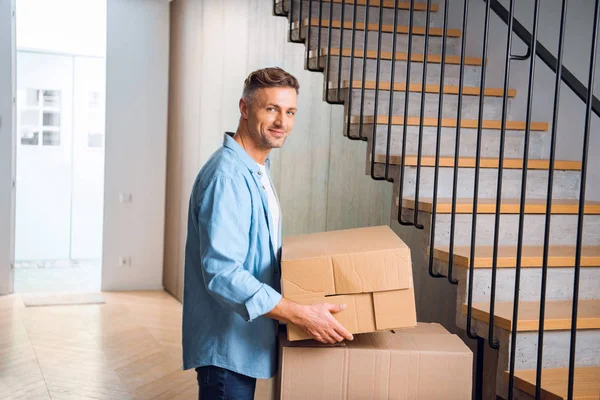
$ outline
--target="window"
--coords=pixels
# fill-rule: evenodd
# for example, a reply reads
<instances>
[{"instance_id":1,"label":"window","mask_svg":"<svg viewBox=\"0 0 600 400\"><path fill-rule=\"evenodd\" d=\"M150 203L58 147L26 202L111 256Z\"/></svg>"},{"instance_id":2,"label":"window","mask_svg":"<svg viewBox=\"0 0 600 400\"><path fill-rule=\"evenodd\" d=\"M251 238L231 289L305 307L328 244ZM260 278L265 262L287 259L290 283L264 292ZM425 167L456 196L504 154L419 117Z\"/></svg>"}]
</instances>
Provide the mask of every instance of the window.
<instances>
[{"instance_id":1,"label":"window","mask_svg":"<svg viewBox=\"0 0 600 400\"><path fill-rule=\"evenodd\" d=\"M18 105L20 140L21 145L36 146L40 145L45 146L60 146L61 140L61 91L57 90L31 89L27 89L18 93L19 98ZM42 140L40 141L40 132L42 132Z\"/></svg>"}]
</instances>

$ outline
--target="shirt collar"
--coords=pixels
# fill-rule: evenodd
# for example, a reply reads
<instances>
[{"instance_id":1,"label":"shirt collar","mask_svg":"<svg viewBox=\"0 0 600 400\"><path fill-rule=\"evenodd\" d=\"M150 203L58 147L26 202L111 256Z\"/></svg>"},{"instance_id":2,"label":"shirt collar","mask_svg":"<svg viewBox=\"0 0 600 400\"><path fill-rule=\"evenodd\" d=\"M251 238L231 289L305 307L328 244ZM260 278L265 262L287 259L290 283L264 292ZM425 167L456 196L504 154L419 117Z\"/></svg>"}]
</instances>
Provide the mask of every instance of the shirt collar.
<instances>
[{"instance_id":1,"label":"shirt collar","mask_svg":"<svg viewBox=\"0 0 600 400\"><path fill-rule=\"evenodd\" d=\"M234 132L225 132L223 146L228 148L232 150L247 167L251 172L255 173L260 170L258 163L246 152L244 148L237 143L233 138ZM265 165L268 169L270 166L270 154L265 161Z\"/></svg>"}]
</instances>

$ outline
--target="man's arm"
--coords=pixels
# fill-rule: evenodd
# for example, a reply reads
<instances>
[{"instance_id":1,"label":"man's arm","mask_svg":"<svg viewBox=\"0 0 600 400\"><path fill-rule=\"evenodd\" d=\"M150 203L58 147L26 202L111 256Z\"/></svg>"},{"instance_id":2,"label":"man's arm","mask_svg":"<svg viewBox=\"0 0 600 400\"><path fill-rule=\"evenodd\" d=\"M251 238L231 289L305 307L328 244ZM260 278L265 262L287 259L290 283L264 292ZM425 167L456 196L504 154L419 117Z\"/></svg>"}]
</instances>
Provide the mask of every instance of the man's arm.
<instances>
[{"instance_id":1,"label":"man's arm","mask_svg":"<svg viewBox=\"0 0 600 400\"><path fill-rule=\"evenodd\" d=\"M249 322L262 315L295 324L311 336L324 343L341 342L344 338L352 340L352 336L331 314L343 310L343 306L332 304L300 305L282 298L281 294L257 279L243 267L249 248L249 237L251 201L247 188L240 188L232 179L217 175L205 188L199 207L198 223L201 240L202 271L208 292L222 304L231 308Z\"/></svg>"},{"instance_id":2,"label":"man's arm","mask_svg":"<svg viewBox=\"0 0 600 400\"><path fill-rule=\"evenodd\" d=\"M281 301L282 295L268 285L261 282L243 267L248 253L251 206L250 195L246 187L241 187L228 177L215 176L203 191L202 199L200 199L198 221L200 237L200 248L202 260L202 272L208 292L222 304L231 308L246 320L251 321L273 309Z\"/></svg>"}]
</instances>

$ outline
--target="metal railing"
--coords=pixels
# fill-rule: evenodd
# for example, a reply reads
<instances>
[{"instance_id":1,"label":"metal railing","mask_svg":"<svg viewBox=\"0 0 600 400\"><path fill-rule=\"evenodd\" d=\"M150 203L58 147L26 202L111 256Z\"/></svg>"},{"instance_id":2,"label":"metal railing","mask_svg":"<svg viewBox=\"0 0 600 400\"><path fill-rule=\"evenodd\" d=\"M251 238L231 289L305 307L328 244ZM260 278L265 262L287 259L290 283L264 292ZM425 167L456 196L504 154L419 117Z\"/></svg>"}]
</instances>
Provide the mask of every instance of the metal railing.
<instances>
[{"instance_id":1,"label":"metal railing","mask_svg":"<svg viewBox=\"0 0 600 400\"><path fill-rule=\"evenodd\" d=\"M325 100L331 104L346 104L345 135L352 140L370 141L370 175L373 179L391 182L397 179L398 190L397 221L401 225L425 229L419 221L420 195L426 94L436 91L427 89L427 75L431 21L431 0L425 0L425 31L417 34L424 37L423 57L413 55L413 38L415 34L415 0L410 0L408 8L401 11L399 0L390 6L390 2L366 0L359 5L365 9L362 55L356 48L358 0L308 0L308 24L303 35L303 0L288 0L284 3L274 0L274 14L290 17L290 41L307 43L306 66L309 70L325 72ZM595 0L588 81L584 86L563 64L565 33L568 0L561 0L561 10L557 58L538 41L540 1L534 0L531 34L515 17L515 0L509 0L508 10L497 0L484 0L485 12L482 39L475 155L467 292L466 332L469 337L478 341L476 392L479 397L482 392L483 351L484 339L473 331L473 294L477 239L477 231L484 122L484 105L491 18L493 14L506 24L504 72L495 203L488 329L487 338L489 346L498 350L499 344L495 337L495 305L502 206L503 179L511 64L515 61L528 62L527 98L518 220L514 292L509 365L508 398L514 397L516 347L518 327L519 295L523 253L531 128L536 62L538 57L555 75L547 188L545 205L536 372L536 400L541 398L541 386L551 220L560 94L563 83L585 103L585 124L583 132L582 166L578 202L570 339L568 386L568 399L573 398L579 288L582 251L589 141L592 115L600 116L600 102L593 94L600 7L600 0ZM469 0L463 0L462 27L455 137L447 271L446 276L434 271L434 255L440 172L440 160L447 57L448 17L448 0L440 0L443 11L442 39L435 150L428 272L432 278L447 278L454 286L459 282L453 277L458 191L458 179L461 138ZM422 64L415 187L411 218L403 219L410 96L411 88L411 66L415 61ZM397 166L398 177L392 177L391 149L397 56L398 16L400 12L408 13L406 68L400 162ZM384 34L393 34L390 59L389 94L386 125L379 122L379 101L381 80L382 42ZM367 64L373 57L368 52L368 40L371 29L377 36L374 100L371 131L365 130L365 101ZM337 82L331 87L333 8L340 6L339 47L337 51ZM359 114L357 120L352 119L355 61L362 61ZM321 46L324 2L329 4L329 18L327 25L327 51L324 68L320 67L322 59ZM346 8L352 4L351 50L349 54L343 54ZM378 160L377 125L386 127L385 161ZM311 39L313 3L319 3L316 49L311 49ZM527 46L526 55L513 54L513 33ZM395 13L391 32L383 27L384 8ZM349 83L342 87L342 69L345 59L349 60ZM377 31L370 24L370 10L377 7L378 13ZM376 175L377 164L383 164L383 176ZM292 36L293 24L298 21L297 37ZM330 100L330 92L335 88L336 97ZM316 68L311 67L311 53L315 60ZM298 12L294 12L294 2L299 3Z\"/></svg>"}]
</instances>

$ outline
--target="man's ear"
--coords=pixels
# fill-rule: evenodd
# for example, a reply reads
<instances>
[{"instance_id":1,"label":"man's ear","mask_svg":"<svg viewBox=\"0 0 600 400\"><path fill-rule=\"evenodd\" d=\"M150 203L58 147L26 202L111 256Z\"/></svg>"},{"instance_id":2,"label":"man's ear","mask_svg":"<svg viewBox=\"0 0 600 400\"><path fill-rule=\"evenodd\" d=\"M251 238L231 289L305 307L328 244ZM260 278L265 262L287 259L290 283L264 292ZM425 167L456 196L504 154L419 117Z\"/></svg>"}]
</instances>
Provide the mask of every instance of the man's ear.
<instances>
[{"instance_id":1,"label":"man's ear","mask_svg":"<svg viewBox=\"0 0 600 400\"><path fill-rule=\"evenodd\" d=\"M248 111L249 106L247 101L243 98L241 98L239 102L239 107L242 118L246 119L247 121L248 117L248 115L249 109Z\"/></svg>"}]
</instances>

